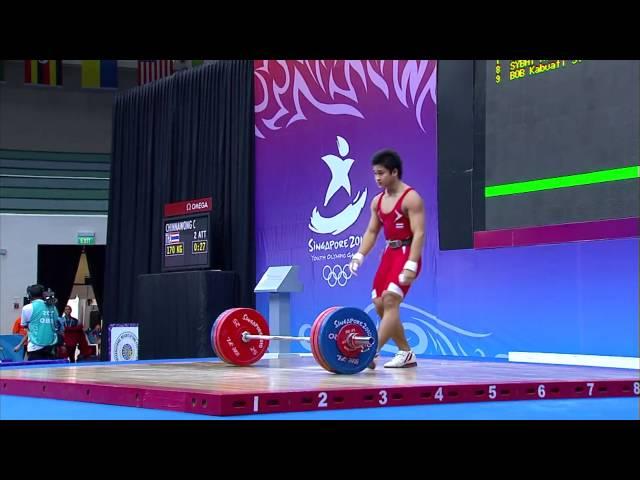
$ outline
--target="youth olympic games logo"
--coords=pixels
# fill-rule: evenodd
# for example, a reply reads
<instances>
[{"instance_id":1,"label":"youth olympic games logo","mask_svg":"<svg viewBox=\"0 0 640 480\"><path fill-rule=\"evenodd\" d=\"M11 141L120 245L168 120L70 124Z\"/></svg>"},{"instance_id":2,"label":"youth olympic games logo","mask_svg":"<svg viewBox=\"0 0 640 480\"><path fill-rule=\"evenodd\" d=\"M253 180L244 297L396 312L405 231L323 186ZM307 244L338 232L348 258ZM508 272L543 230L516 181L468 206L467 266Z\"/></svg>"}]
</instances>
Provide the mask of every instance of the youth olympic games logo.
<instances>
[{"instance_id":1,"label":"youth olympic games logo","mask_svg":"<svg viewBox=\"0 0 640 480\"><path fill-rule=\"evenodd\" d=\"M137 360L138 352L138 338L133 332L123 332L116 338L114 350L115 350L114 357L114 361L126 361Z\"/></svg>"},{"instance_id":2,"label":"youth olympic games logo","mask_svg":"<svg viewBox=\"0 0 640 480\"><path fill-rule=\"evenodd\" d=\"M318 212L318 207L314 207L310 220L309 229L316 233L337 235L353 225L357 220L362 210L366 203L367 193L366 187L362 192L358 192L353 201L337 214L332 217L324 217ZM330 169L332 174L331 180L327 188L324 201L325 208L333 196L342 188L351 196L351 183L349 177L349 172L355 161L350 158L345 158L349 152L349 145L343 137L337 135L337 145L340 156L331 154L321 157Z\"/></svg>"}]
</instances>

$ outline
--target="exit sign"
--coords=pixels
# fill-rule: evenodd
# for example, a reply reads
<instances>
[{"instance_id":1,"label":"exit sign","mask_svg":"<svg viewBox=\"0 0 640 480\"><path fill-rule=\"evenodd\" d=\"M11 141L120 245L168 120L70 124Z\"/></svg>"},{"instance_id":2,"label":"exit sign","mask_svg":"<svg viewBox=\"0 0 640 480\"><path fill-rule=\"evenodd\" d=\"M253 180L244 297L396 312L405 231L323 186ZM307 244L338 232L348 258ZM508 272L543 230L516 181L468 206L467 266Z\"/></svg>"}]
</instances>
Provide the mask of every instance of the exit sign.
<instances>
[{"instance_id":1,"label":"exit sign","mask_svg":"<svg viewBox=\"0 0 640 480\"><path fill-rule=\"evenodd\" d=\"M77 236L77 243L80 245L94 245L95 243L95 233L91 232L79 232Z\"/></svg>"}]
</instances>

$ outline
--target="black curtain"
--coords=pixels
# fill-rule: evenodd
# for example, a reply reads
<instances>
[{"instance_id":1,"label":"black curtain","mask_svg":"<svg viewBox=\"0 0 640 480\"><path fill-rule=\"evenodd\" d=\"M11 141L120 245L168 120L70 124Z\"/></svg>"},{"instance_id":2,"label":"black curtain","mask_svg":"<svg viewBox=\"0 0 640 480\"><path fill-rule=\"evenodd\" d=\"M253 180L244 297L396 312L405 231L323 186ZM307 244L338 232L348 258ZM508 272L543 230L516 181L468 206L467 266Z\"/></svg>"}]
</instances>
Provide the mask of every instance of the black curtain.
<instances>
[{"instance_id":1,"label":"black curtain","mask_svg":"<svg viewBox=\"0 0 640 480\"><path fill-rule=\"evenodd\" d=\"M161 272L162 249L162 212L165 203L211 196L213 200L210 235L210 268L237 272L239 281L236 294L241 306L255 306L253 287L255 281L254 198L254 141L253 62L249 60L237 61L218 61L208 65L178 72L170 77L118 94L115 101L113 119L113 136L103 311L104 326L114 323L130 322L136 299L135 286L137 275Z\"/></svg>"},{"instance_id":2,"label":"black curtain","mask_svg":"<svg viewBox=\"0 0 640 480\"><path fill-rule=\"evenodd\" d=\"M37 282L54 291L58 300L57 308L61 315L69 299L74 283L82 250L82 246L72 245L38 245L38 259ZM78 317L78 312L74 312L74 316Z\"/></svg>"},{"instance_id":3,"label":"black curtain","mask_svg":"<svg viewBox=\"0 0 640 480\"><path fill-rule=\"evenodd\" d=\"M90 275L92 288L99 308L101 311L103 305L104 293L105 246L101 245L89 246L85 247L85 251Z\"/></svg>"}]
</instances>

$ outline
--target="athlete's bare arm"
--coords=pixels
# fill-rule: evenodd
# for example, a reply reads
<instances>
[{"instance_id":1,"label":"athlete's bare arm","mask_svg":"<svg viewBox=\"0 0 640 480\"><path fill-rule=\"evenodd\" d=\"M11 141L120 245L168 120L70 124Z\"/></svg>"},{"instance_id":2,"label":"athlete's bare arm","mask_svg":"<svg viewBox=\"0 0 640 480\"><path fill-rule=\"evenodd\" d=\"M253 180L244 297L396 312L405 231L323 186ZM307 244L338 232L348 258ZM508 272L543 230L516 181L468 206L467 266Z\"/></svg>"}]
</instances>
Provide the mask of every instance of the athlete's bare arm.
<instances>
[{"instance_id":1,"label":"athlete's bare arm","mask_svg":"<svg viewBox=\"0 0 640 480\"><path fill-rule=\"evenodd\" d=\"M411 190L406 196L403 202L403 208L409 220L412 233L412 241L410 251L409 261L417 263L421 258L425 237L425 213L423 200L415 190ZM404 278L404 284L410 284L416 277L417 273L408 269L404 269L402 273Z\"/></svg>"},{"instance_id":2,"label":"athlete's bare arm","mask_svg":"<svg viewBox=\"0 0 640 480\"><path fill-rule=\"evenodd\" d=\"M406 195L403 203L409 220L412 233L412 240L409 260L417 262L420 260L424 244L425 236L425 213L423 200L415 190L413 190Z\"/></svg>"}]
</instances>

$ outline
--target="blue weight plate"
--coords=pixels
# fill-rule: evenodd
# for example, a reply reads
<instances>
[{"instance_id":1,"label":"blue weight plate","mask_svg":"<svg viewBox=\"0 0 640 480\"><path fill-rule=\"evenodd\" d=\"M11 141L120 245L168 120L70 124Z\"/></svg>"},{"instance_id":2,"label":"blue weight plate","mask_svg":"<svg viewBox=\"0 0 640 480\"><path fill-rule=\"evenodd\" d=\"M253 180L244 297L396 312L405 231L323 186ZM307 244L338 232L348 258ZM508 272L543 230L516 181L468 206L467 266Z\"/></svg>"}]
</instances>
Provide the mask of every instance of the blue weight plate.
<instances>
[{"instance_id":1,"label":"blue weight plate","mask_svg":"<svg viewBox=\"0 0 640 480\"><path fill-rule=\"evenodd\" d=\"M322 357L333 372L344 374L355 374L365 369L375 356L378 341L376 325L366 312L357 308L349 307L343 307L332 312L324 318L317 331L317 343ZM339 344L341 338L351 331L355 331L358 336L366 336L374 338L372 344L356 354L345 355Z\"/></svg>"}]
</instances>

